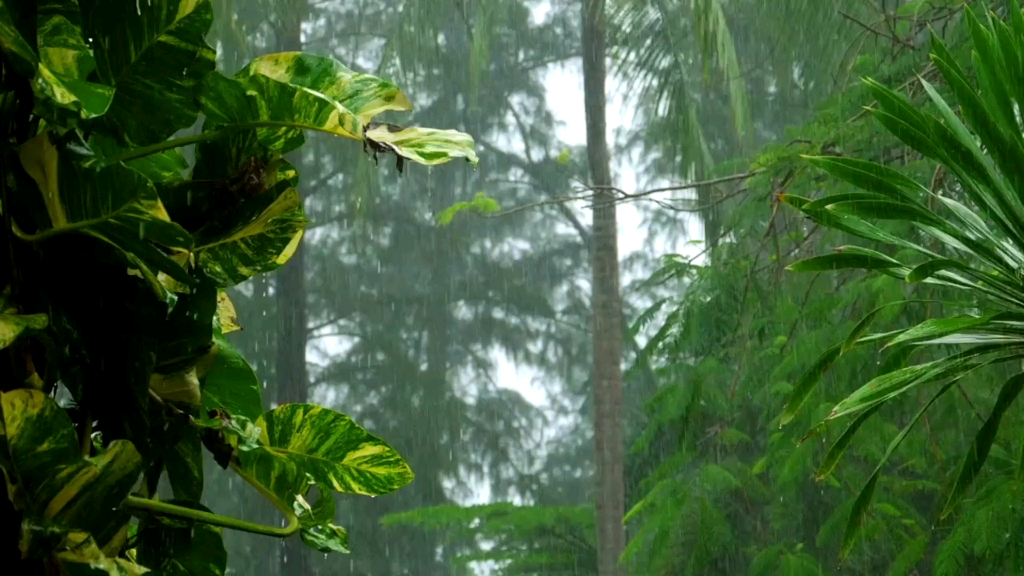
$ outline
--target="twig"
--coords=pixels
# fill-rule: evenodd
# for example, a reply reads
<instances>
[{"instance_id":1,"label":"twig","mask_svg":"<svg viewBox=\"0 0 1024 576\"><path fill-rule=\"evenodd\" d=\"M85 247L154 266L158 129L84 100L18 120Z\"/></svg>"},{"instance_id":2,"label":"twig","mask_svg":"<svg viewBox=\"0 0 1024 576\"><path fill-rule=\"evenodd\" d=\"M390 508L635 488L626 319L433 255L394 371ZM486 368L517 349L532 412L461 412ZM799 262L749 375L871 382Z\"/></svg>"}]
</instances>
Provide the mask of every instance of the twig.
<instances>
[{"instance_id":1,"label":"twig","mask_svg":"<svg viewBox=\"0 0 1024 576\"><path fill-rule=\"evenodd\" d=\"M552 198L516 207L487 215L487 217L494 218L508 215L526 210L543 206L581 200L593 200L595 196L594 192L601 191L617 193L622 201L634 200L644 198L657 193L684 190L705 186L710 186L734 181L747 179L759 173L760 169L702 181L690 183L657 188L630 194L614 186L595 186L583 184L586 189L591 191L589 194Z\"/></svg>"},{"instance_id":2,"label":"twig","mask_svg":"<svg viewBox=\"0 0 1024 576\"><path fill-rule=\"evenodd\" d=\"M880 37L888 39L913 49L917 48L905 40L904 40L894 35L889 34L879 30L861 21L849 14L843 11L839 11L840 15L868 31Z\"/></svg>"}]
</instances>

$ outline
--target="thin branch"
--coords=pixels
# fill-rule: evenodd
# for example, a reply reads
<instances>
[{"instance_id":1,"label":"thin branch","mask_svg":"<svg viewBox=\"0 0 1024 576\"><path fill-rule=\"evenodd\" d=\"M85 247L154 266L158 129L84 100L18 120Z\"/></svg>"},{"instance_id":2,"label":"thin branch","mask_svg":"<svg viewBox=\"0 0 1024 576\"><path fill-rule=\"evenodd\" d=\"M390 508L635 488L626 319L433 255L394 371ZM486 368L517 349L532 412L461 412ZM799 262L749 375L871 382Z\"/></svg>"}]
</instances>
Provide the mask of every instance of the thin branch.
<instances>
[{"instance_id":1,"label":"thin branch","mask_svg":"<svg viewBox=\"0 0 1024 576\"><path fill-rule=\"evenodd\" d=\"M614 186L597 186L583 185L592 192L587 194L552 198L516 207L487 215L486 217L495 218L547 205L562 204L568 202L582 200L594 200L595 196L594 191L608 191L616 193L621 201L631 201L644 198L658 193L685 190L705 186L710 186L734 181L747 179L759 173L760 169L692 183L656 188L636 193L628 193ZM699 207L692 210L700 210Z\"/></svg>"}]
</instances>

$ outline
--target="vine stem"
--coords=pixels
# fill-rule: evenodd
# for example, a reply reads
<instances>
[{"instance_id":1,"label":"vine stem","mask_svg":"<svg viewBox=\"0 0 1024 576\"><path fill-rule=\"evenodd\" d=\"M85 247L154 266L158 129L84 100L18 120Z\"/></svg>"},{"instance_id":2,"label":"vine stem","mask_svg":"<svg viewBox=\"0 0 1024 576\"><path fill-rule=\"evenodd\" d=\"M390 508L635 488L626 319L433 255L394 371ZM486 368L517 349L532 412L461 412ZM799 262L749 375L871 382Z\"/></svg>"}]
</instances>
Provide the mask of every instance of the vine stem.
<instances>
[{"instance_id":1,"label":"vine stem","mask_svg":"<svg viewBox=\"0 0 1024 576\"><path fill-rule=\"evenodd\" d=\"M298 516L274 494L269 491L232 461L231 466L233 471L270 501L288 519L288 524L282 528L273 527L171 504L167 502L134 496L128 496L120 506L127 511L147 512L156 515L184 519L260 535L284 538L294 535L301 527Z\"/></svg>"},{"instance_id":2,"label":"vine stem","mask_svg":"<svg viewBox=\"0 0 1024 576\"><path fill-rule=\"evenodd\" d=\"M301 124L293 122L261 120L261 121L224 125L208 132L202 132L198 134L169 140L130 150L107 159L106 163L124 162L163 152L167 150L219 139L238 131L259 128L288 128L324 131L322 127ZM359 141L363 140L360 127L360 135L348 134L340 134L331 130L329 133L350 138Z\"/></svg>"}]
</instances>

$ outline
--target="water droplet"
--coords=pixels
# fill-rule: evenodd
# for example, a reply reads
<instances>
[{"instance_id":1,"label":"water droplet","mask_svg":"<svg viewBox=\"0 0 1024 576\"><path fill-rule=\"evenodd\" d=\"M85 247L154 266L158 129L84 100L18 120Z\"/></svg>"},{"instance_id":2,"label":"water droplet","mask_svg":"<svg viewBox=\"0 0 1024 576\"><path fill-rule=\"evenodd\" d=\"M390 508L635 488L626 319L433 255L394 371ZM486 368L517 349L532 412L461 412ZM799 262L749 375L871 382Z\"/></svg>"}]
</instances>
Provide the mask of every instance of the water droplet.
<instances>
[{"instance_id":1,"label":"water droplet","mask_svg":"<svg viewBox=\"0 0 1024 576\"><path fill-rule=\"evenodd\" d=\"M186 198L186 204L191 207L192 199L192 193L190 189L187 193Z\"/></svg>"},{"instance_id":2,"label":"water droplet","mask_svg":"<svg viewBox=\"0 0 1024 576\"><path fill-rule=\"evenodd\" d=\"M137 15L141 16L141 8L139 0L136 0L136 7Z\"/></svg>"}]
</instances>

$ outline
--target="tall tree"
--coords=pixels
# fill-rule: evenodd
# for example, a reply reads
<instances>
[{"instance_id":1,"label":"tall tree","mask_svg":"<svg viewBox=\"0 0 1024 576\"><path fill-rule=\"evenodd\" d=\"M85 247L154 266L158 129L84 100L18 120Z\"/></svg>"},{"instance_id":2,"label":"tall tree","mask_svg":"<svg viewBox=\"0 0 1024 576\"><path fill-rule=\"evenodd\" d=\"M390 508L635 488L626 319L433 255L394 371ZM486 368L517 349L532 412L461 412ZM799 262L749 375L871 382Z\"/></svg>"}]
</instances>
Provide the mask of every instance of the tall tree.
<instances>
[{"instance_id":1,"label":"tall tree","mask_svg":"<svg viewBox=\"0 0 1024 576\"><path fill-rule=\"evenodd\" d=\"M596 477L597 481L596 505L598 544L598 576L615 576L619 574L618 559L625 545L625 534L622 520L624 512L621 355L622 349L622 325L615 197L608 188L612 183L609 151L606 132L606 28L604 0L583 0L582 5L582 52L588 161L593 186L598 192L594 201L592 231L592 294L594 375L593 379Z\"/></svg>"}]
</instances>

